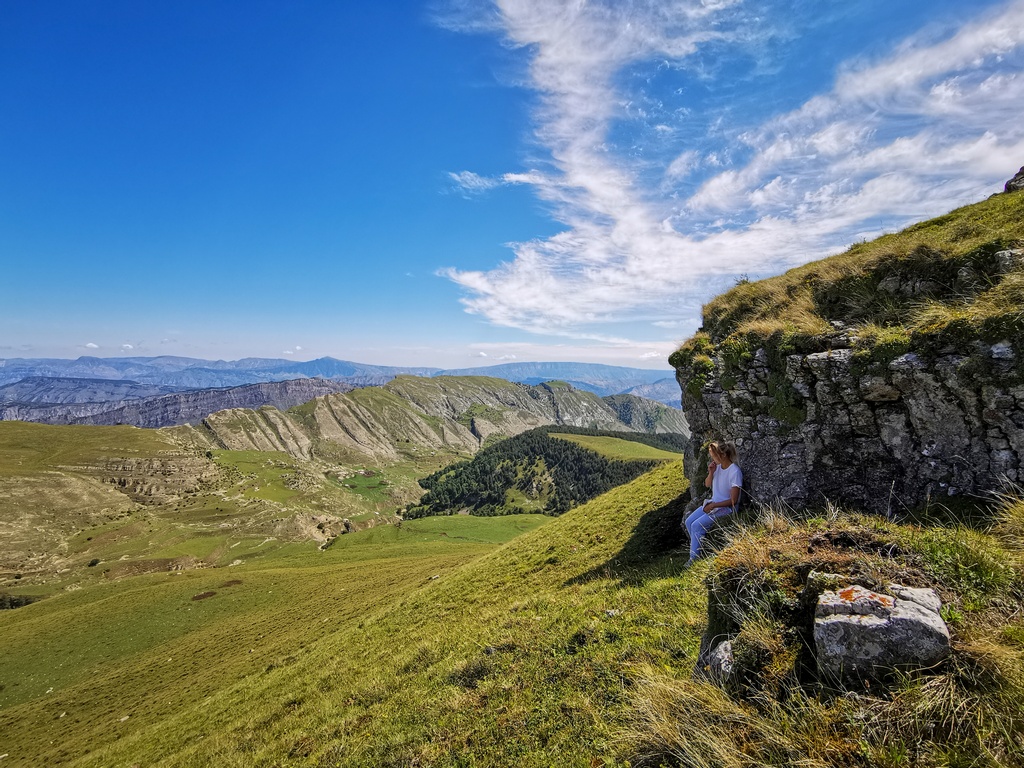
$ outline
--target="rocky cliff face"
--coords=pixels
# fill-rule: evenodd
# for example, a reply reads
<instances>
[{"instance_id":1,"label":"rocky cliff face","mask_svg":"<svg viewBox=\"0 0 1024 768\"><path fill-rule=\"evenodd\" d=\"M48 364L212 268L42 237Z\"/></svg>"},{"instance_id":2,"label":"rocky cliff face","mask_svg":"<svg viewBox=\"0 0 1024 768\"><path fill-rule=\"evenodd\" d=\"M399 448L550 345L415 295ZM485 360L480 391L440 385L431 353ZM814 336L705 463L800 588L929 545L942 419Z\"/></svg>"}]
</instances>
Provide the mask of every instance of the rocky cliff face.
<instances>
[{"instance_id":1,"label":"rocky cliff face","mask_svg":"<svg viewBox=\"0 0 1024 768\"><path fill-rule=\"evenodd\" d=\"M684 408L694 435L684 460L693 485L701 489L707 459L702 446L719 434L737 442L750 497L761 502L780 499L798 508L823 504L826 499L846 502L880 513L896 512L959 495L990 493L1004 481L1019 482L1024 451L1024 380L1020 363L1024 349L1017 339L994 344L980 343L934 356L908 352L890 361L864 364L848 346L811 354L795 354L774 360L762 347L741 370L728 375L722 357L713 358L714 368L699 387L687 386L695 379L692 369L680 368L680 381L684 388Z\"/></svg>"},{"instance_id":2,"label":"rocky cliff face","mask_svg":"<svg viewBox=\"0 0 1024 768\"><path fill-rule=\"evenodd\" d=\"M21 420L53 424L130 425L139 427L156 428L199 422L211 413L230 408L257 408L268 405L284 410L327 394L350 391L351 384L320 379L300 379L287 381L252 384L232 388L190 391L135 399L124 402L108 402L104 403L69 401L62 403L12 403L0 407L0 420ZM132 382L105 382L111 384Z\"/></svg>"},{"instance_id":3,"label":"rocky cliff face","mask_svg":"<svg viewBox=\"0 0 1024 768\"><path fill-rule=\"evenodd\" d=\"M36 376L26 378L11 384L0 386L0 403L43 404L99 403L160 396L176 392L174 387L143 384L128 380L87 379Z\"/></svg>"},{"instance_id":4,"label":"rocky cliff face","mask_svg":"<svg viewBox=\"0 0 1024 768\"><path fill-rule=\"evenodd\" d=\"M620 420L638 431L653 433L675 433L689 436L690 429L684 414L676 408L665 409L662 403L636 395L626 395L605 396L604 401L614 409Z\"/></svg>"},{"instance_id":5,"label":"rocky cliff face","mask_svg":"<svg viewBox=\"0 0 1024 768\"><path fill-rule=\"evenodd\" d=\"M827 498L885 514L959 496L992 494L1005 482L1024 481L1024 251L1014 245L1024 239L1024 195L1015 193L978 204L770 280L740 286L705 306L704 329L673 356L692 438L684 459L693 487L703 489L708 440L725 438L737 442L749 496L760 503L781 499L797 508L822 505Z\"/></svg>"}]
</instances>

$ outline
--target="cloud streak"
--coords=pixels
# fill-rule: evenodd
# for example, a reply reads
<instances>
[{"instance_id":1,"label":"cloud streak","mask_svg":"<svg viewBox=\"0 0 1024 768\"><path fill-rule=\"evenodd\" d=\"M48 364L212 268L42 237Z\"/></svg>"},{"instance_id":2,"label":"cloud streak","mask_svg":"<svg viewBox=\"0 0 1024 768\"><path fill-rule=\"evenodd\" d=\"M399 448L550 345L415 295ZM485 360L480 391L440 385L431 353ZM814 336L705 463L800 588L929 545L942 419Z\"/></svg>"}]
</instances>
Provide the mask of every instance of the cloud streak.
<instances>
[{"instance_id":1,"label":"cloud streak","mask_svg":"<svg viewBox=\"0 0 1024 768\"><path fill-rule=\"evenodd\" d=\"M511 259L488 270L443 269L442 273L464 289L464 308L496 324L554 336L625 343L615 325L642 321L665 332L693 324L701 304L741 274L764 275L823 256L861 238L980 198L1011 172L1024 153L1024 125L1018 117L1024 91L1024 0L1013 0L941 34L932 29L908 38L885 57L847 61L830 86L787 113L762 115L755 123L740 126L724 107L720 116L708 115L707 130L694 134L686 109L676 110L674 123L627 73L659 60L685 82L700 75L696 55L709 46L746 46L760 34L773 34L740 0L608 3L561 0L501 0L487 17L490 30L498 18L507 43L530 57L529 78L540 99L534 118L537 168L487 179L467 171L450 176L465 191L485 191L504 184L528 184L565 228L555 236L511 244ZM675 142L663 161L645 150L656 142ZM620 133L628 123L640 139L623 143Z\"/></svg>"}]
</instances>

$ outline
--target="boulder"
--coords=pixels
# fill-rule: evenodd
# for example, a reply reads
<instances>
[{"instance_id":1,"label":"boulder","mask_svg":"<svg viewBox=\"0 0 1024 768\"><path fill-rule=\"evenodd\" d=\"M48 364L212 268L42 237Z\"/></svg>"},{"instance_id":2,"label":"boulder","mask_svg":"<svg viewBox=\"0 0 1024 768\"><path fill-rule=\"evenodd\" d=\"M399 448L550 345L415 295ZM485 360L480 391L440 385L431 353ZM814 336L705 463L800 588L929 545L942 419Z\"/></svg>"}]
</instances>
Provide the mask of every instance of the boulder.
<instances>
[{"instance_id":1,"label":"boulder","mask_svg":"<svg viewBox=\"0 0 1024 768\"><path fill-rule=\"evenodd\" d=\"M933 666L947 657L950 651L949 632L939 613L941 602L933 590L890 585L891 595L882 594L854 585L840 590L822 592L817 603L813 630L818 672L824 678L838 681L871 679L883 680L895 670L919 669Z\"/></svg>"},{"instance_id":2,"label":"boulder","mask_svg":"<svg viewBox=\"0 0 1024 768\"><path fill-rule=\"evenodd\" d=\"M1018 191L1024 189L1024 167L1022 167L1014 177L1005 183L1004 192L1008 193Z\"/></svg>"}]
</instances>

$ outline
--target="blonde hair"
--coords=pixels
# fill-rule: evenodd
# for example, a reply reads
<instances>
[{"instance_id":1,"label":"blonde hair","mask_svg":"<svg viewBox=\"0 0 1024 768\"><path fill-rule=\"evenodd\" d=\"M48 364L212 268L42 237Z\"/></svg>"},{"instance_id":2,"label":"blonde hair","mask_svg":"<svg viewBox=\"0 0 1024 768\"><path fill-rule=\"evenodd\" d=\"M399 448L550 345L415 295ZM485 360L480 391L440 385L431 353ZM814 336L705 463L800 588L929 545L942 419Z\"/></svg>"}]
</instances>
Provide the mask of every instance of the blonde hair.
<instances>
[{"instance_id":1,"label":"blonde hair","mask_svg":"<svg viewBox=\"0 0 1024 768\"><path fill-rule=\"evenodd\" d=\"M734 443L725 441L714 441L708 444L709 452L713 450L720 455L724 456L731 464L737 460L737 450Z\"/></svg>"}]
</instances>

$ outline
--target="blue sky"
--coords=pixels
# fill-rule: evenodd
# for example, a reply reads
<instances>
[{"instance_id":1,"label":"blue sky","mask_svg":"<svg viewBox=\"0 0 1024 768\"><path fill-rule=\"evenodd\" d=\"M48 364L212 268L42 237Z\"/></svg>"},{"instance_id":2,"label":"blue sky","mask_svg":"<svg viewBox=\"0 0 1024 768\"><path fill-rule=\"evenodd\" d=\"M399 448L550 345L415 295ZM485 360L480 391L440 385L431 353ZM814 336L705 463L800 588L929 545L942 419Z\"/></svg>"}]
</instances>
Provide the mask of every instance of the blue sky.
<instances>
[{"instance_id":1,"label":"blue sky","mask_svg":"<svg viewBox=\"0 0 1024 768\"><path fill-rule=\"evenodd\" d=\"M209 358L331 356L373 363L459 367L517 360L574 360L662 368L669 352L698 326L701 304L742 276L766 276L995 192L1024 161L1024 1L638 0L530 0L358 3L299 1L78 2L7 0L0 34L0 358L179 354Z\"/></svg>"}]
</instances>

